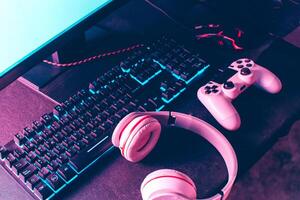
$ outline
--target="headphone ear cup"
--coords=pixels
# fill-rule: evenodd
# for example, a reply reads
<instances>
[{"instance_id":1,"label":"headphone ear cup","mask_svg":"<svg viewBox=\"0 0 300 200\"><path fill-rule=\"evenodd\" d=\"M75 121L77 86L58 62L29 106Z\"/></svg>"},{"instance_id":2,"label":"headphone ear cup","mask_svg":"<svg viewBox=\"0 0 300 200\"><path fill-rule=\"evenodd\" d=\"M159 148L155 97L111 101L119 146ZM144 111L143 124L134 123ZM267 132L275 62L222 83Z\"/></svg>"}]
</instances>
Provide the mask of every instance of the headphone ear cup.
<instances>
[{"instance_id":1,"label":"headphone ear cup","mask_svg":"<svg viewBox=\"0 0 300 200\"><path fill-rule=\"evenodd\" d=\"M175 170L169 169L162 169L153 172L148 175L147 176L142 183L140 188L142 195L143 200L149 200L156 199L154 200L163 199L196 199L196 187L194 183L191 178L190 178L185 174Z\"/></svg>"},{"instance_id":2,"label":"headphone ear cup","mask_svg":"<svg viewBox=\"0 0 300 200\"><path fill-rule=\"evenodd\" d=\"M161 126L158 120L152 117L147 115L142 115L144 116L139 116L133 119L124 129L120 135L119 147L123 156L129 161L133 162L137 162L141 160L149 154L156 145L160 135L161 130Z\"/></svg>"},{"instance_id":3,"label":"headphone ear cup","mask_svg":"<svg viewBox=\"0 0 300 200\"><path fill-rule=\"evenodd\" d=\"M138 114L134 112L127 114L117 125L114 130L113 134L112 135L112 142L115 147L119 147L120 140L121 134L125 128L132 120L138 116Z\"/></svg>"}]
</instances>

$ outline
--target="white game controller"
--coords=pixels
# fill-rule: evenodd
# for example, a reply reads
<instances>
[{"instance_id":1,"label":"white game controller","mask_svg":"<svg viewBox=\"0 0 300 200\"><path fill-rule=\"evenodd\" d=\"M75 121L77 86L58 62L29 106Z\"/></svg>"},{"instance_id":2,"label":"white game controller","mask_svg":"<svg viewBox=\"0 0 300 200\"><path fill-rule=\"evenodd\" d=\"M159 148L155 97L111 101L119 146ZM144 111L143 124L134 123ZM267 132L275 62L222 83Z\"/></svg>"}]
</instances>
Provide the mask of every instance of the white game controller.
<instances>
[{"instance_id":1,"label":"white game controller","mask_svg":"<svg viewBox=\"0 0 300 200\"><path fill-rule=\"evenodd\" d=\"M215 79L209 82L205 85L200 88L197 93L198 98L202 103L220 124L225 128L229 130L236 130L240 127L241 123L239 114L236 110L232 104L232 100L233 100L238 96L247 88L253 84L265 90L270 93L276 94L281 90L282 86L281 82L277 76L270 71L263 67L254 63L252 60L245 58L238 60L234 62L227 68L215 77Z\"/></svg>"}]
</instances>

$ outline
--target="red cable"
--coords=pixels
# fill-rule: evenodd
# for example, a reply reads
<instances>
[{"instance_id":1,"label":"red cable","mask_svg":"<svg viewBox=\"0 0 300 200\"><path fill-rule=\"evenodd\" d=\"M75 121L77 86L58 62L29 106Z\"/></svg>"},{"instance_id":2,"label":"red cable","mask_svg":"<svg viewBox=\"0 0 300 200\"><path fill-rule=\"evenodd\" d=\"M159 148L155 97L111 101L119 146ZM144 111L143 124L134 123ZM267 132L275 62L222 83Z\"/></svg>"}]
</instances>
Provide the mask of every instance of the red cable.
<instances>
[{"instance_id":1,"label":"red cable","mask_svg":"<svg viewBox=\"0 0 300 200\"><path fill-rule=\"evenodd\" d=\"M137 48L143 47L145 45L143 44L138 44L136 45L135 45L125 48L110 52L101 54L80 60L74 62L68 63L60 63L54 62L47 60L43 60L44 63L58 67L69 67L79 65L90 62L94 60L100 59L105 57L118 55L119 54L131 51Z\"/></svg>"}]
</instances>

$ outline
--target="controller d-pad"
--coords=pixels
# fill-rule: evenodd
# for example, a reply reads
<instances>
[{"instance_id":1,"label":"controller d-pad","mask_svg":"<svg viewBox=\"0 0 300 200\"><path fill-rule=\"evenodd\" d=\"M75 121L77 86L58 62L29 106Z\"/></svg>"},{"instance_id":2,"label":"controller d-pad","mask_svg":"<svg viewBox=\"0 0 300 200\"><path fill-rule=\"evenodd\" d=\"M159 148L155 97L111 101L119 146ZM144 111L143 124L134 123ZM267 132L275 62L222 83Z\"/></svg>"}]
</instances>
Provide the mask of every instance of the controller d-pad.
<instances>
[{"instance_id":1,"label":"controller d-pad","mask_svg":"<svg viewBox=\"0 0 300 200\"><path fill-rule=\"evenodd\" d=\"M236 61L237 64L240 64L244 61L241 60Z\"/></svg>"},{"instance_id":2,"label":"controller d-pad","mask_svg":"<svg viewBox=\"0 0 300 200\"><path fill-rule=\"evenodd\" d=\"M245 67L243 66L245 65L239 65L236 67L241 68Z\"/></svg>"},{"instance_id":3,"label":"controller d-pad","mask_svg":"<svg viewBox=\"0 0 300 200\"><path fill-rule=\"evenodd\" d=\"M210 90L211 88L211 86L205 86L204 90L205 89L206 90Z\"/></svg>"},{"instance_id":4,"label":"controller d-pad","mask_svg":"<svg viewBox=\"0 0 300 200\"><path fill-rule=\"evenodd\" d=\"M212 92L210 90L206 90L205 93L206 94L210 94Z\"/></svg>"},{"instance_id":5,"label":"controller d-pad","mask_svg":"<svg viewBox=\"0 0 300 200\"><path fill-rule=\"evenodd\" d=\"M246 59L245 61L246 63L250 63L252 61L250 59Z\"/></svg>"},{"instance_id":6,"label":"controller d-pad","mask_svg":"<svg viewBox=\"0 0 300 200\"><path fill-rule=\"evenodd\" d=\"M214 90L219 87L217 85L213 85L211 88Z\"/></svg>"},{"instance_id":7,"label":"controller d-pad","mask_svg":"<svg viewBox=\"0 0 300 200\"><path fill-rule=\"evenodd\" d=\"M226 89L230 89L234 88L234 83L232 81L228 81L224 83L223 87Z\"/></svg>"},{"instance_id":8,"label":"controller d-pad","mask_svg":"<svg viewBox=\"0 0 300 200\"><path fill-rule=\"evenodd\" d=\"M217 89L218 87L218 85L213 85L211 86L206 86L204 87L205 93L205 94L216 93L220 91Z\"/></svg>"},{"instance_id":9,"label":"controller d-pad","mask_svg":"<svg viewBox=\"0 0 300 200\"><path fill-rule=\"evenodd\" d=\"M247 66L245 67L252 67L254 65L250 63L249 63L245 65Z\"/></svg>"},{"instance_id":10,"label":"controller d-pad","mask_svg":"<svg viewBox=\"0 0 300 200\"><path fill-rule=\"evenodd\" d=\"M243 68L241 71L241 75L247 75L251 74L251 70L247 68Z\"/></svg>"}]
</instances>

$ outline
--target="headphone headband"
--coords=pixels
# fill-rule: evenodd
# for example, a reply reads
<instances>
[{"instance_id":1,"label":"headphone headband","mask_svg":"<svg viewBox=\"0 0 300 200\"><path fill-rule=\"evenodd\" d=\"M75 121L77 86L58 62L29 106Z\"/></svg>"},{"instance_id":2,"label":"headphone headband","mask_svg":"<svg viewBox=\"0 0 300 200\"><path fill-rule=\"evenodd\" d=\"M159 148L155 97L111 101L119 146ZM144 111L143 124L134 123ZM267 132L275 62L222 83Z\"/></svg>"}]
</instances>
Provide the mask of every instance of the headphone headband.
<instances>
[{"instance_id":1,"label":"headphone headband","mask_svg":"<svg viewBox=\"0 0 300 200\"><path fill-rule=\"evenodd\" d=\"M148 112L134 113L138 116L145 115L149 115L156 119L164 126L170 126L180 127L186 129L199 135L206 139L209 143L213 145L221 155L226 165L228 173L228 180L226 184L219 193L207 199L214 200L219 200L226 199L230 192L236 178L238 169L237 157L233 148L227 139L215 128L206 122L198 118L186 114L175 112L161 111L159 112Z\"/></svg>"}]
</instances>

